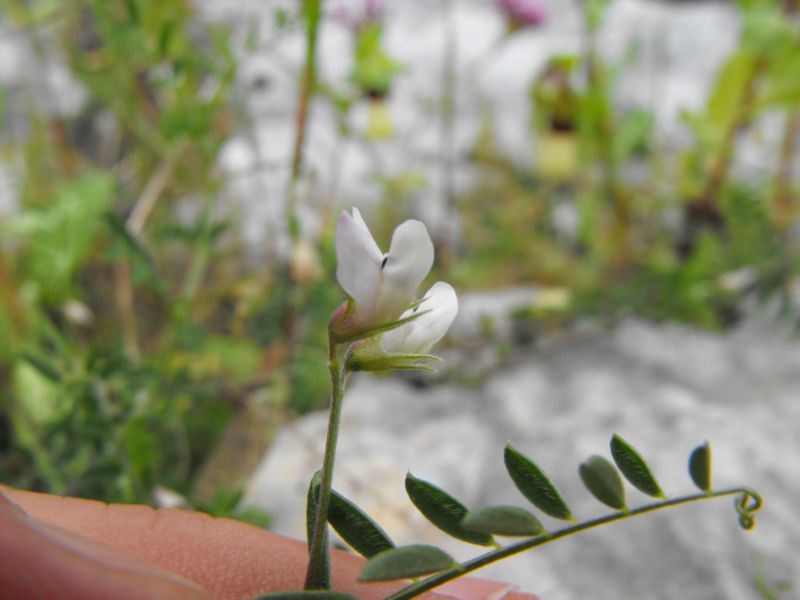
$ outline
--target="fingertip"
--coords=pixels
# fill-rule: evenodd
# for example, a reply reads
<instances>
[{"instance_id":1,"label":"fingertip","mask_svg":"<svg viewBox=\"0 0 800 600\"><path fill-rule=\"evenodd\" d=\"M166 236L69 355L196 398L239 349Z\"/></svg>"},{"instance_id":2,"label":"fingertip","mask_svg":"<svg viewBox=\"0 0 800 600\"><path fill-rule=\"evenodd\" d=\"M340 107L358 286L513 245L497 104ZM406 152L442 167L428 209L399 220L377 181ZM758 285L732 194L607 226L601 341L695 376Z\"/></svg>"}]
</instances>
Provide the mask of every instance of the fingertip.
<instances>
[{"instance_id":1,"label":"fingertip","mask_svg":"<svg viewBox=\"0 0 800 600\"><path fill-rule=\"evenodd\" d=\"M180 599L199 600L209 597L200 586L142 561L70 532L38 522L0 493L0 596L36 600L57 597L66 600L92 598L114 598L118 600L175 600Z\"/></svg>"}]
</instances>

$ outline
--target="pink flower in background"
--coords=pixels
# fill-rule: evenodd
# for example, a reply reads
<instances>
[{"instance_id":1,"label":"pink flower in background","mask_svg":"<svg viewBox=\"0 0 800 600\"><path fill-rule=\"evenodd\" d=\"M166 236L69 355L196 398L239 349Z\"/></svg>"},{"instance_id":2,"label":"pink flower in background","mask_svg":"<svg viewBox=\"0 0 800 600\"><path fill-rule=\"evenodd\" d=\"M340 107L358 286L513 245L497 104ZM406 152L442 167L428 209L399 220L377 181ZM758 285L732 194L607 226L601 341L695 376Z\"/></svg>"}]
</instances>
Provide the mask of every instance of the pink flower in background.
<instances>
[{"instance_id":1,"label":"pink flower in background","mask_svg":"<svg viewBox=\"0 0 800 600\"><path fill-rule=\"evenodd\" d=\"M538 25L545 21L547 13L538 0L495 0L495 4L505 13L513 29Z\"/></svg>"},{"instance_id":2,"label":"pink flower in background","mask_svg":"<svg viewBox=\"0 0 800 600\"><path fill-rule=\"evenodd\" d=\"M377 21L379 20L382 13L382 6L380 0L365 0L365 12L366 20L370 22Z\"/></svg>"}]
</instances>

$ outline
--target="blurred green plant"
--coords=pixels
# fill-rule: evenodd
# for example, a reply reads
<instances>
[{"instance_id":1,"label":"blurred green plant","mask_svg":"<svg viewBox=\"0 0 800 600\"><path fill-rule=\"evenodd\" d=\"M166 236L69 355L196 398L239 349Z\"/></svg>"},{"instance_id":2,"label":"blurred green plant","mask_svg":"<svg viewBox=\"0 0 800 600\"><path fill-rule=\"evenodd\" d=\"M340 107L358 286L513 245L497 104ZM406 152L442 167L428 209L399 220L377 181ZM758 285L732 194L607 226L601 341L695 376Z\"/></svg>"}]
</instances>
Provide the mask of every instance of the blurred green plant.
<instances>
[{"instance_id":1,"label":"blurred green plant","mask_svg":"<svg viewBox=\"0 0 800 600\"><path fill-rule=\"evenodd\" d=\"M532 133L537 149L533 169L521 166L497 150L490 120L486 122L472 157L483 174L476 187L461 198L466 258L455 271L463 286L503 284L527 281L570 291L562 315L589 315L605 318L633 314L659 320L676 320L717 330L738 320L748 299L777 300L791 314L790 294L798 276L798 245L791 231L798 218L797 185L792 172L800 130L800 79L795 75L800 61L800 31L786 13L797 13L797 5L767 0L739 2L743 25L740 42L722 66L703 109L682 115L694 142L683 151L665 155L654 137L654 115L643 108L622 111L615 103L614 86L636 49L631 48L618 64L609 65L600 58L595 35L610 1L585 3L587 42L585 54L553 56L531 85ZM740 139L762 117L783 112L785 132L776 156L774 174L763 173L757 178L742 172L735 164Z\"/></svg>"},{"instance_id":2,"label":"blurred green plant","mask_svg":"<svg viewBox=\"0 0 800 600\"><path fill-rule=\"evenodd\" d=\"M123 501L146 501L159 485L177 492L196 505L231 510L237 488L258 461L276 428L293 414L321 407L326 402L326 330L328 317L342 298L335 287L331 225L335 188L319 202L323 234L308 240L294 213L306 177L305 130L313 102L331 105L341 144L358 141L372 158L391 132L356 131L349 112L367 97L372 101L387 96L405 71L385 50L384 20L361 22L352 27L352 69L344 80L321 81L315 60L319 28L330 15L321 0L308 0L274 14L279 31L305 34L306 63L300 74L288 215L292 263L244 271L237 232L215 206L225 182L217 166L220 148L245 118L232 93L237 68L229 31L197 20L188 0L69 0L5 1L2 16L42 59L63 61L88 97L79 113L68 118L26 105L26 136L2 140L2 157L15 176L20 209L0 225L0 480L21 487ZM737 4L743 24L739 44L722 66L704 107L682 115L691 142L679 150L662 148L650 110L620 108L615 86L636 52L634 47L613 65L602 58L597 34L610 1L583 2L586 43L582 54L552 56L531 84L529 133L536 151L530 165L520 164L499 150L490 116L484 120L472 157L477 182L455 202L453 130L458 76L452 39L448 40L440 102L425 102L442 116L442 178L449 211L457 204L462 237L437 240L443 267L462 288L534 283L551 289L549 304L516 314L526 338L548 325L587 315L608 318L631 314L719 329L736 321L750 299L776 301L799 323L791 298L798 277L798 183L793 169L800 141L800 36L796 2L742 0ZM404 172L375 159L371 182L384 201L376 210L378 239L382 244L422 191L430 192L429 173L412 161ZM781 116L784 129L769 170L752 176L737 167L738 144L765 116ZM10 92L0 89L0 114L5 119ZM247 440L236 458L220 449ZM258 37L252 31L245 47L255 49ZM497 45L473 69L489 64ZM513 35L537 35L535 27Z\"/></svg>"},{"instance_id":3,"label":"blurred green plant","mask_svg":"<svg viewBox=\"0 0 800 600\"><path fill-rule=\"evenodd\" d=\"M339 299L320 276L299 288L320 301L298 318L297 351L286 352L282 328L264 327L265 320L279 324L286 309L283 280L274 273L243 274L238 267L239 243L213 205L224 184L216 164L221 147L240 117L231 92L236 66L226 29L198 24L187 1L76 0L60 3L11 1L4 5L15 34L33 39L41 59L62 57L89 97L80 113L69 118L28 109L29 135L2 148L19 175L19 212L0 223L0 469L2 482L25 488L126 502L152 502L154 489L164 487L185 496L191 504L235 515L236 491L260 459L277 425L291 412L313 409L326 398L324 337L327 316ZM236 438L240 443L234 468L217 446ZM181 218L177 207L188 205L193 218ZM287 360L295 366L287 383L283 373ZM95 125L100 120L113 125L101 132ZM221 479L209 465L227 471Z\"/></svg>"}]
</instances>

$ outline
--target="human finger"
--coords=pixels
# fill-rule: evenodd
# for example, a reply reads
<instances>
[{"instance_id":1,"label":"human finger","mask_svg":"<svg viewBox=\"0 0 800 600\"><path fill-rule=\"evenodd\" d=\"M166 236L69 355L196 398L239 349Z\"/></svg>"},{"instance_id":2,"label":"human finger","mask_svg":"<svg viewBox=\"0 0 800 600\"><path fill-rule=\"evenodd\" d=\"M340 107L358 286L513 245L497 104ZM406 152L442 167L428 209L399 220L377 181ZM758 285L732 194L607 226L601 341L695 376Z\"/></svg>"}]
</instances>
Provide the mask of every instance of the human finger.
<instances>
[{"instance_id":1,"label":"human finger","mask_svg":"<svg viewBox=\"0 0 800 600\"><path fill-rule=\"evenodd\" d=\"M0 492L0 597L33 600L56 598L67 600L82 600L88 598L114 598L120 600L196 600L209 597L198 585L130 556L64 530L37 522L10 502Z\"/></svg>"}]
</instances>

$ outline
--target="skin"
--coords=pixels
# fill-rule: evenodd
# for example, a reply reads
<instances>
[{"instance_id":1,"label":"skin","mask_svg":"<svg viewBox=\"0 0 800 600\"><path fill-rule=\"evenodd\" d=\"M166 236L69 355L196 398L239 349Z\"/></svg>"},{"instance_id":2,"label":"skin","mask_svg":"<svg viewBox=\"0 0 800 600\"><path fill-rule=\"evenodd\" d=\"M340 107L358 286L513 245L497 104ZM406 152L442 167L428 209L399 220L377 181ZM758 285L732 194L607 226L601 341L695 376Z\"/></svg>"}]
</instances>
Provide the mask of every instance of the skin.
<instances>
[{"instance_id":1,"label":"skin","mask_svg":"<svg viewBox=\"0 0 800 600\"><path fill-rule=\"evenodd\" d=\"M139 505L109 505L101 502L21 491L0 486L0 598L81 600L95 598L114 598L118 600L218 599L249 599L266 592L302 588L307 558L306 544L240 522L179 509L155 509ZM380 600L398 588L398 583L359 584L356 577L364 559L342 551L333 551L333 587L366 600ZM507 592L509 585L463 577L424 598L536 600L532 595Z\"/></svg>"}]
</instances>

